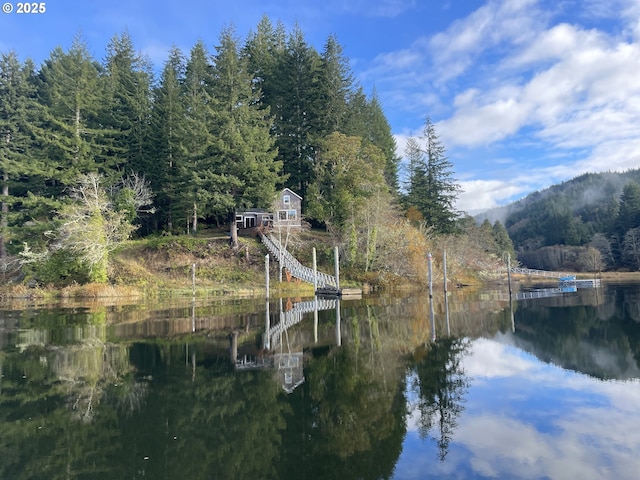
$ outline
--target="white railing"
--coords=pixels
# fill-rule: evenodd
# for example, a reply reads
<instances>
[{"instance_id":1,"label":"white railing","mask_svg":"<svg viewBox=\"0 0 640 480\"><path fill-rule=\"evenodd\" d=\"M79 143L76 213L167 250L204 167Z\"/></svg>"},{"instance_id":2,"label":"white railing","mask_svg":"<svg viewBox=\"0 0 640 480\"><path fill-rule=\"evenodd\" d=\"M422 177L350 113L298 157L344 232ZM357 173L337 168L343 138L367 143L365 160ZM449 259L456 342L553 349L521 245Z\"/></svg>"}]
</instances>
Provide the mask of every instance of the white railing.
<instances>
[{"instance_id":1,"label":"white railing","mask_svg":"<svg viewBox=\"0 0 640 480\"><path fill-rule=\"evenodd\" d=\"M294 325L302 321L304 314L319 311L334 309L336 308L337 303L336 299L320 299L319 299L295 303L292 309L281 313L281 321L276 325L270 328L268 334L270 339L274 342L277 341L273 338Z\"/></svg>"},{"instance_id":2,"label":"white railing","mask_svg":"<svg viewBox=\"0 0 640 480\"><path fill-rule=\"evenodd\" d=\"M309 283L314 284L314 278L317 278L317 286L320 288L332 288L337 289L337 282L335 277L322 272L314 271L310 268L303 265L274 238L261 233L261 239L269 251L281 264L285 268L290 272L292 276Z\"/></svg>"},{"instance_id":3,"label":"white railing","mask_svg":"<svg viewBox=\"0 0 640 480\"><path fill-rule=\"evenodd\" d=\"M533 276L540 276L554 278L559 278L571 276L572 274L564 272L544 271L531 269L512 267L511 269L511 273L518 274L528 275Z\"/></svg>"}]
</instances>

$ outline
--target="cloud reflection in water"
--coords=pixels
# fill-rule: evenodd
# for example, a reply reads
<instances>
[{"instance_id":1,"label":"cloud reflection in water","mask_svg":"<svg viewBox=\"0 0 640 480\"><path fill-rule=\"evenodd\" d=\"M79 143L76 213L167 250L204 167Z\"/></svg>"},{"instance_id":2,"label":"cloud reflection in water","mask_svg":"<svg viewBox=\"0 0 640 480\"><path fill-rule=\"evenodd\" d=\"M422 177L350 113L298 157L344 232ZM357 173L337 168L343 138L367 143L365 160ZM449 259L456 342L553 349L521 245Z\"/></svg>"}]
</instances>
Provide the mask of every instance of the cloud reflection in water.
<instances>
[{"instance_id":1,"label":"cloud reflection in water","mask_svg":"<svg viewBox=\"0 0 640 480\"><path fill-rule=\"evenodd\" d=\"M436 443L431 439L420 439L414 415L408 415L408 431L403 452L395 472L395 479L451 478L592 479L614 478L619 479L636 479L640 470L640 396L640 381L636 379L627 381L603 381L541 362L533 356L509 344L509 337L501 336L493 340L475 339L461 363L469 382L464 411L460 417L445 461L439 463Z\"/></svg>"}]
</instances>

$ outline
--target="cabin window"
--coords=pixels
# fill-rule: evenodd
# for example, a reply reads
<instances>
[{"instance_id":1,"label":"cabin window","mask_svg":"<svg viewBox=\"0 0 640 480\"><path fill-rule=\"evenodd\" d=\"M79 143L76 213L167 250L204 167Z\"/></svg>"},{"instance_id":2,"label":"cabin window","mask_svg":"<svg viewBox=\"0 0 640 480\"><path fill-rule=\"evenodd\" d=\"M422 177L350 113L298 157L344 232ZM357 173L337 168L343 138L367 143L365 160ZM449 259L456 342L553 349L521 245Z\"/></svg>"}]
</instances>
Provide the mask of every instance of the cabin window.
<instances>
[{"instance_id":1,"label":"cabin window","mask_svg":"<svg viewBox=\"0 0 640 480\"><path fill-rule=\"evenodd\" d=\"M286 206L290 205L290 195L286 194L287 195L283 195L283 204Z\"/></svg>"},{"instance_id":2,"label":"cabin window","mask_svg":"<svg viewBox=\"0 0 640 480\"><path fill-rule=\"evenodd\" d=\"M287 220L296 220L297 218L297 211L292 209L293 210L288 210Z\"/></svg>"},{"instance_id":3,"label":"cabin window","mask_svg":"<svg viewBox=\"0 0 640 480\"><path fill-rule=\"evenodd\" d=\"M278 213L278 219L283 221L286 220L287 220L287 211L285 210L280 210Z\"/></svg>"}]
</instances>

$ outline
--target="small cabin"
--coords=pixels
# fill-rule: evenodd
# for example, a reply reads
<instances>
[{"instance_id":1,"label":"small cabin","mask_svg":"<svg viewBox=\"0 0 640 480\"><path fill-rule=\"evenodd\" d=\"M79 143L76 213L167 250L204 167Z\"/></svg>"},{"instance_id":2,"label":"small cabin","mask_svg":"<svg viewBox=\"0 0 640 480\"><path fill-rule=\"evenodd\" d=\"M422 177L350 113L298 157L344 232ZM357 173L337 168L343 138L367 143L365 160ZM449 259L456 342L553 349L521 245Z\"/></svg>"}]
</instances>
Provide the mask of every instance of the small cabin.
<instances>
[{"instance_id":1,"label":"small cabin","mask_svg":"<svg viewBox=\"0 0 640 480\"><path fill-rule=\"evenodd\" d=\"M302 197L290 189L289 188L285 188L277 194L274 206L273 223L274 228L301 228L302 223L301 212Z\"/></svg>"},{"instance_id":2,"label":"small cabin","mask_svg":"<svg viewBox=\"0 0 640 480\"><path fill-rule=\"evenodd\" d=\"M273 214L261 209L251 209L246 211L236 213L235 219L237 228L240 230L246 229L250 229L263 226L264 227L272 225L273 221Z\"/></svg>"},{"instance_id":3,"label":"small cabin","mask_svg":"<svg viewBox=\"0 0 640 480\"><path fill-rule=\"evenodd\" d=\"M253 229L258 227L289 228L300 229L302 224L301 217L301 207L302 197L289 188L285 188L277 193L271 212L256 208L236 213L235 219L238 230L244 230Z\"/></svg>"}]
</instances>

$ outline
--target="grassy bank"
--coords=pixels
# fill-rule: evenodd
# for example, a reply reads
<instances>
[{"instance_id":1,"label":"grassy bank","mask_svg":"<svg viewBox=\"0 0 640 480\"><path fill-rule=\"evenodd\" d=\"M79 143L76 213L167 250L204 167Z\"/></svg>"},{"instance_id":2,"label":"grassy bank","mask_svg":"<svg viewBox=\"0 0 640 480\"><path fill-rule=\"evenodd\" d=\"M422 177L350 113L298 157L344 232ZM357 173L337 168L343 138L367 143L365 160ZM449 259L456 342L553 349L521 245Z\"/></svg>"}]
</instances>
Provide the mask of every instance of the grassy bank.
<instances>
[{"instance_id":1,"label":"grassy bank","mask_svg":"<svg viewBox=\"0 0 640 480\"><path fill-rule=\"evenodd\" d=\"M82 298L95 299L115 297L132 298L183 297L193 295L193 269L195 264L195 297L228 296L257 296L265 294L265 274L264 267L267 250L256 237L240 237L240 248L234 250L229 248L227 235L223 232L208 231L200 236L169 236L148 238L128 241L112 254L109 267L109 283L104 284L34 285L28 286L17 284L0 287L0 299L51 299ZM311 247L318 244L318 267L320 271L332 272L332 263L327 264L330 240L322 231L290 242L288 247L306 263L307 257L311 258ZM313 295L313 286L295 280L278 282L277 262L271 261L270 292L277 295Z\"/></svg>"}]
</instances>

